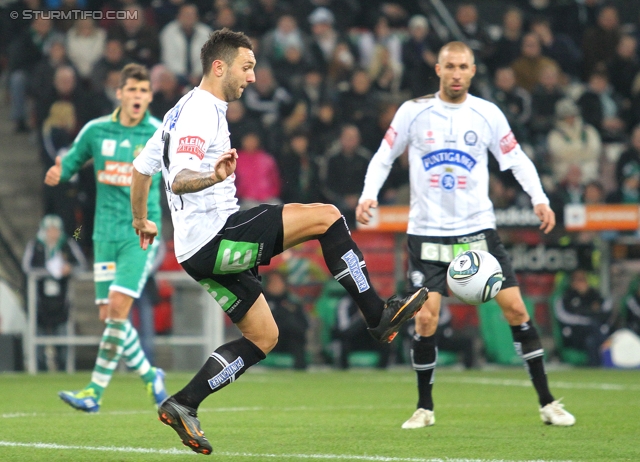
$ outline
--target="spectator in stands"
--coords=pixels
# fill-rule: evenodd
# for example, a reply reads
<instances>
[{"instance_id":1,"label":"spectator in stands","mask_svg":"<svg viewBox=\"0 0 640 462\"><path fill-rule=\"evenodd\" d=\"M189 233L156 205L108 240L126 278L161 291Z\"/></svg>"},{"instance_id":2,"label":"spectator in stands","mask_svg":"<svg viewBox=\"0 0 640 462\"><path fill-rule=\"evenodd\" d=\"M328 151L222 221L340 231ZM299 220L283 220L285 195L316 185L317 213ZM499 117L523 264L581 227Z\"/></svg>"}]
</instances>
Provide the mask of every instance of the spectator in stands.
<instances>
[{"instance_id":1,"label":"spectator in stands","mask_svg":"<svg viewBox=\"0 0 640 462\"><path fill-rule=\"evenodd\" d=\"M621 184L625 176L632 170L640 169L640 125L636 125L631 132L630 141L626 150L623 151L617 161L615 174L617 183Z\"/></svg>"},{"instance_id":2,"label":"spectator in stands","mask_svg":"<svg viewBox=\"0 0 640 462\"><path fill-rule=\"evenodd\" d=\"M306 353L306 338L309 327L309 320L302 304L292 296L286 276L278 271L271 271L265 275L264 294L278 328L279 336L278 343L272 352L289 353L294 357L294 370L305 370L307 366Z\"/></svg>"},{"instance_id":3,"label":"spectator in stands","mask_svg":"<svg viewBox=\"0 0 640 462\"><path fill-rule=\"evenodd\" d=\"M373 114L375 118L375 123L369 123L364 125L361 130L362 144L363 146L372 152L375 152L379 147L390 125L393 118L399 107L398 103L389 101L383 101L376 105L375 110Z\"/></svg>"},{"instance_id":4,"label":"spectator in stands","mask_svg":"<svg viewBox=\"0 0 640 462\"><path fill-rule=\"evenodd\" d=\"M107 79L107 74L111 71L120 71L124 66L133 61L129 57L125 55L123 43L116 39L109 39L106 43L103 56L97 61L93 67L91 75L91 87L93 91L99 91Z\"/></svg>"},{"instance_id":5,"label":"spectator in stands","mask_svg":"<svg viewBox=\"0 0 640 462\"><path fill-rule=\"evenodd\" d=\"M338 368L343 369L349 369L349 356L352 352L361 351L373 351L378 353L379 357L377 367L383 369L387 367L389 363L391 348L389 343L380 343L375 341L371 336L367 330L366 323L364 318L351 298L347 296L340 299L336 309L336 320L332 332L332 336L335 341L335 348L334 359Z\"/></svg>"},{"instance_id":6,"label":"spectator in stands","mask_svg":"<svg viewBox=\"0 0 640 462\"><path fill-rule=\"evenodd\" d=\"M76 70L81 81L89 83L92 71L95 65L103 55L105 47L106 37L106 31L98 27L91 17L76 20L73 27L67 31L66 36L68 55Z\"/></svg>"},{"instance_id":7,"label":"spectator in stands","mask_svg":"<svg viewBox=\"0 0 640 462\"><path fill-rule=\"evenodd\" d=\"M59 34L52 29L53 22L40 16L35 16L29 28L11 42L8 48L8 88L10 99L10 118L15 123L15 132L24 132L29 131L26 99L28 86L28 80L36 64L40 61L52 42L59 39Z\"/></svg>"},{"instance_id":8,"label":"spectator in stands","mask_svg":"<svg viewBox=\"0 0 640 462\"><path fill-rule=\"evenodd\" d=\"M303 53L303 49L295 45L289 45L286 49L282 58L273 61L273 71L276 81L290 93L295 95L301 91L304 84L306 72L311 68L309 62Z\"/></svg>"},{"instance_id":9,"label":"spectator in stands","mask_svg":"<svg viewBox=\"0 0 640 462\"><path fill-rule=\"evenodd\" d=\"M523 88L530 93L539 81L542 70L549 66L554 66L559 67L557 63L552 59L542 55L542 50L537 33L528 33L523 37L522 44L521 55L510 65L515 73L517 85Z\"/></svg>"},{"instance_id":10,"label":"spectator in stands","mask_svg":"<svg viewBox=\"0 0 640 462\"><path fill-rule=\"evenodd\" d=\"M289 47L293 47L301 52L302 55L306 54L307 39L304 34L300 29L294 16L289 14L284 14L278 19L276 28L266 33L262 39L262 48L265 58L272 64L276 62L284 60L286 51Z\"/></svg>"},{"instance_id":11,"label":"spectator in stands","mask_svg":"<svg viewBox=\"0 0 640 462\"><path fill-rule=\"evenodd\" d=\"M621 180L619 180L616 190L611 193L607 198L608 203L636 204L640 203L640 166L629 164L627 166L623 171Z\"/></svg>"},{"instance_id":12,"label":"spectator in stands","mask_svg":"<svg viewBox=\"0 0 640 462\"><path fill-rule=\"evenodd\" d=\"M329 101L324 101L319 107L317 115L310 120L310 143L315 156L321 155L328 151L333 142L339 138L341 130L334 105Z\"/></svg>"},{"instance_id":13,"label":"spectator in stands","mask_svg":"<svg viewBox=\"0 0 640 462\"><path fill-rule=\"evenodd\" d=\"M497 69L505 66L509 66L512 62L520 56L522 38L523 34L523 15L521 9L514 7L508 7L503 17L502 35L495 45L495 54L492 60L492 68Z\"/></svg>"},{"instance_id":14,"label":"spectator in stands","mask_svg":"<svg viewBox=\"0 0 640 462\"><path fill-rule=\"evenodd\" d=\"M335 18L333 13L328 9L324 7L320 7L312 11L307 20L311 26L312 38L309 51L314 65L320 69L324 74L328 71L330 62L334 59L334 52L338 43L348 43L348 39L336 31L333 26ZM351 50L348 50L351 55ZM353 61L353 56L350 57Z\"/></svg>"},{"instance_id":15,"label":"spectator in stands","mask_svg":"<svg viewBox=\"0 0 640 462\"><path fill-rule=\"evenodd\" d=\"M73 271L86 268L86 261L76 242L64 232L62 220L57 215L45 215L41 221L36 239L29 241L26 247L22 262L23 271L28 274L36 270L45 270L45 275L37 280L36 293L37 318L36 323L36 335L51 335L62 336L67 335L67 324L69 312L68 284ZM59 345L55 347L54 370L60 371L65 370L67 347ZM45 354L45 346L37 346L37 358L38 370L44 371L49 369L49 362Z\"/></svg>"},{"instance_id":16,"label":"spectator in stands","mask_svg":"<svg viewBox=\"0 0 640 462\"><path fill-rule=\"evenodd\" d=\"M349 81L356 67L356 58L347 42L341 42L336 45L326 70L327 78L327 82L331 91L334 92L345 91L349 86Z\"/></svg>"},{"instance_id":17,"label":"spectator in stands","mask_svg":"<svg viewBox=\"0 0 640 462\"><path fill-rule=\"evenodd\" d=\"M311 67L306 70L301 87L296 95L296 98L306 103L308 111L309 118L317 116L321 105L328 97L329 92L325 81L325 77L317 68Z\"/></svg>"},{"instance_id":18,"label":"spectator in stands","mask_svg":"<svg viewBox=\"0 0 640 462\"><path fill-rule=\"evenodd\" d=\"M553 177L556 183L560 183L566 178L570 165L580 166L584 183L599 177L598 167L602 146L600 137L596 129L582 120L578 106L568 97L556 103L556 123L553 129L548 134L548 145Z\"/></svg>"},{"instance_id":19,"label":"spectator in stands","mask_svg":"<svg viewBox=\"0 0 640 462\"><path fill-rule=\"evenodd\" d=\"M61 66L73 66L66 53L66 48L61 35L59 40L56 40L51 43L48 51L35 66L30 76L29 87L28 93L36 101L42 98L47 97L54 91L54 77L56 69Z\"/></svg>"},{"instance_id":20,"label":"spectator in stands","mask_svg":"<svg viewBox=\"0 0 640 462\"><path fill-rule=\"evenodd\" d=\"M586 80L593 72L606 66L611 59L615 56L617 46L621 36L618 11L615 6L609 4L602 7L599 11L597 18L597 24L589 28L585 31L582 44L583 58L583 76Z\"/></svg>"},{"instance_id":21,"label":"spectator in stands","mask_svg":"<svg viewBox=\"0 0 640 462\"><path fill-rule=\"evenodd\" d=\"M174 107L183 94L179 85L176 76L168 68L161 64L157 64L150 72L151 83L151 87L153 94L153 99L149 105L149 109L152 115L160 120L162 120L167 112Z\"/></svg>"},{"instance_id":22,"label":"spectator in stands","mask_svg":"<svg viewBox=\"0 0 640 462\"><path fill-rule=\"evenodd\" d=\"M400 88L402 73L402 64L393 60L388 48L378 45L374 48L374 53L368 70L369 76L373 84L374 90L378 93L384 93L392 95L396 95Z\"/></svg>"},{"instance_id":23,"label":"spectator in stands","mask_svg":"<svg viewBox=\"0 0 640 462\"><path fill-rule=\"evenodd\" d=\"M270 30L274 29L277 24L278 18L287 12L285 3L277 0L249 0L249 10L246 14L247 20L247 33L251 36L263 36Z\"/></svg>"},{"instance_id":24,"label":"spectator in stands","mask_svg":"<svg viewBox=\"0 0 640 462\"><path fill-rule=\"evenodd\" d=\"M178 11L181 5L185 4L186 0L155 0L152 4L153 14L155 21L155 25L161 30L178 16Z\"/></svg>"},{"instance_id":25,"label":"spectator in stands","mask_svg":"<svg viewBox=\"0 0 640 462\"><path fill-rule=\"evenodd\" d=\"M388 17L381 15L376 19L372 32L365 30L359 35L358 45L359 65L368 70L371 66L378 48L382 47L388 51L390 61L393 66L400 66L402 57L402 42L398 36L390 29Z\"/></svg>"},{"instance_id":26,"label":"spectator in stands","mask_svg":"<svg viewBox=\"0 0 640 462\"><path fill-rule=\"evenodd\" d=\"M375 119L376 103L376 97L372 89L372 83L369 75L365 69L358 69L351 75L349 90L339 93L337 101L338 118L341 123L348 123L357 125L361 131L366 125L374 123Z\"/></svg>"},{"instance_id":27,"label":"spectator in stands","mask_svg":"<svg viewBox=\"0 0 640 462\"><path fill-rule=\"evenodd\" d=\"M247 116L246 108L241 100L236 100L228 103L227 111L226 115L229 127L231 144L231 147L236 149L241 145L241 141L244 136L250 132L258 134L261 139L264 139L264 131L260 122Z\"/></svg>"},{"instance_id":28,"label":"spectator in stands","mask_svg":"<svg viewBox=\"0 0 640 462\"><path fill-rule=\"evenodd\" d=\"M608 64L608 74L610 78L610 82L615 92L621 96L625 101L625 107L630 104L632 96L632 88L635 77L640 71L640 64L636 53L637 45L636 38L631 35L622 35L617 45L615 55Z\"/></svg>"},{"instance_id":29,"label":"spectator in stands","mask_svg":"<svg viewBox=\"0 0 640 462\"><path fill-rule=\"evenodd\" d=\"M265 128L269 127L277 121L282 113L290 109L294 102L290 93L284 88L278 85L273 76L271 68L267 66L261 66L255 69L256 83L246 88L244 92L244 103L249 116L259 121Z\"/></svg>"},{"instance_id":30,"label":"spectator in stands","mask_svg":"<svg viewBox=\"0 0 640 462\"><path fill-rule=\"evenodd\" d=\"M309 144L310 143L308 135L301 131L293 134L284 149L282 154L279 158L279 168L283 180L282 185L281 198L284 203L310 203L319 202L321 199L319 192L318 166L311 152Z\"/></svg>"},{"instance_id":31,"label":"spectator in stands","mask_svg":"<svg viewBox=\"0 0 640 462\"><path fill-rule=\"evenodd\" d=\"M186 3L180 6L177 18L165 26L160 33L161 62L176 75L181 86L187 85L198 86L202 76L202 66L200 60L200 51L212 31L210 27L200 22L196 5Z\"/></svg>"},{"instance_id":32,"label":"spectator in stands","mask_svg":"<svg viewBox=\"0 0 640 462\"><path fill-rule=\"evenodd\" d=\"M516 85L515 73L511 67L501 67L496 70L494 80L494 89L492 93L492 99L504 113L517 139L521 142L526 142L529 138L527 129L527 125L531 116L531 96L527 91Z\"/></svg>"},{"instance_id":33,"label":"spectator in stands","mask_svg":"<svg viewBox=\"0 0 640 462\"><path fill-rule=\"evenodd\" d=\"M239 200L242 209L248 209L261 203L280 204L281 178L276 161L273 156L262 149L260 136L256 133L250 132L243 136L238 153L237 166L235 172L236 177L235 184L237 192L236 196Z\"/></svg>"},{"instance_id":34,"label":"spectator in stands","mask_svg":"<svg viewBox=\"0 0 640 462\"><path fill-rule=\"evenodd\" d=\"M226 27L232 30L239 28L238 23L238 18L235 11L230 7L224 7L219 9L215 15L215 18L211 21L207 21L207 23L212 25L212 28L215 30L221 29Z\"/></svg>"},{"instance_id":35,"label":"spectator in stands","mask_svg":"<svg viewBox=\"0 0 640 462\"><path fill-rule=\"evenodd\" d=\"M429 33L429 26L427 18L421 15L416 15L410 18L408 27L409 31L409 38L403 43L402 50L402 56L403 74L401 88L409 91L412 97L416 97L437 92L438 82L434 68L437 61L437 54L441 44L439 40Z\"/></svg>"},{"instance_id":36,"label":"spectator in stands","mask_svg":"<svg viewBox=\"0 0 640 462\"><path fill-rule=\"evenodd\" d=\"M582 172L579 164L571 164L567 166L565 175L559 181L554 182L555 186L553 192L549 195L550 203L557 215L557 222L560 226L564 226L564 207L569 204L584 204L584 191L585 189Z\"/></svg>"},{"instance_id":37,"label":"spectator in stands","mask_svg":"<svg viewBox=\"0 0 640 462\"><path fill-rule=\"evenodd\" d=\"M495 50L494 44L489 34L484 26L479 19L478 9L474 2L465 2L458 5L455 15L456 23L460 28L464 36L464 42L474 51L476 58L486 62L490 61L494 54Z\"/></svg>"},{"instance_id":38,"label":"spectator in stands","mask_svg":"<svg viewBox=\"0 0 640 462\"><path fill-rule=\"evenodd\" d=\"M308 110L305 101L296 101L292 109L287 113L283 115L279 122L267 130L264 140L265 147L271 152L273 152L275 157L278 158L281 152L282 148L293 134L300 131L305 131L309 129Z\"/></svg>"},{"instance_id":39,"label":"spectator in stands","mask_svg":"<svg viewBox=\"0 0 640 462\"><path fill-rule=\"evenodd\" d=\"M593 125L598 131L604 142L619 141L625 137L625 125L622 115L622 99L613 90L609 82L609 78L606 72L602 71L595 71L589 78L586 90L578 100L582 115L586 123Z\"/></svg>"},{"instance_id":40,"label":"spectator in stands","mask_svg":"<svg viewBox=\"0 0 640 462\"><path fill-rule=\"evenodd\" d=\"M598 13L602 6L603 0L585 0L581 1L559 2L554 6L554 19L553 23L554 31L568 34L576 44L582 45L583 39L583 35L586 29L596 24Z\"/></svg>"},{"instance_id":41,"label":"spectator in stands","mask_svg":"<svg viewBox=\"0 0 640 462\"><path fill-rule=\"evenodd\" d=\"M556 121L555 112L556 103L565 97L563 89L560 83L558 66L549 66L544 68L540 71L539 82L534 88L531 94L532 104L532 113L529 125L529 129L533 140L537 142L541 139L545 140L548 133L553 127Z\"/></svg>"},{"instance_id":42,"label":"spectator in stands","mask_svg":"<svg viewBox=\"0 0 640 462\"><path fill-rule=\"evenodd\" d=\"M361 145L360 131L356 125L346 125L342 128L339 141L324 154L322 161L320 179L323 196L341 211L350 227L355 227L355 211L361 191L364 185L364 180L371 154L372 153Z\"/></svg>"},{"instance_id":43,"label":"spectator in stands","mask_svg":"<svg viewBox=\"0 0 640 462\"><path fill-rule=\"evenodd\" d=\"M569 35L561 32L553 32L548 18L541 16L535 18L531 23L530 28L539 38L542 48L542 54L556 61L560 66L562 71L574 79L580 78L580 66L582 58L582 52L578 46Z\"/></svg>"},{"instance_id":44,"label":"spectator in stands","mask_svg":"<svg viewBox=\"0 0 640 462\"><path fill-rule=\"evenodd\" d=\"M123 8L126 13L125 18L120 20L109 32L109 38L113 38L123 42L126 56L136 63L142 64L150 68L158 62L160 45L156 28L146 22L143 7L133 4Z\"/></svg>"},{"instance_id":45,"label":"spectator in stands","mask_svg":"<svg viewBox=\"0 0 640 462\"><path fill-rule=\"evenodd\" d=\"M605 300L596 289L590 286L587 273L583 270L576 270L571 275L570 286L558 300L553 308L555 316L560 324L564 347L572 347L586 352L588 356L588 365L592 367L601 366L599 348L609 335L612 324L612 304L610 300Z\"/></svg>"}]
</instances>

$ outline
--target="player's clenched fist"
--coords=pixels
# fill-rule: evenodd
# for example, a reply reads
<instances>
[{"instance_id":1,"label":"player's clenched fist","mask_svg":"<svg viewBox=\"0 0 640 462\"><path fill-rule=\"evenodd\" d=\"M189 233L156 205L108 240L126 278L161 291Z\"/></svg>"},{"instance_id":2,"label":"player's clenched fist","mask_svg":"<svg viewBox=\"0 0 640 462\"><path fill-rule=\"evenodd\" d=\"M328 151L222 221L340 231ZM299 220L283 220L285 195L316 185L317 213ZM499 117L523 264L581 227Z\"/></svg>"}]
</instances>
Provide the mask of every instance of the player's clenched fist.
<instances>
[{"instance_id":1,"label":"player's clenched fist","mask_svg":"<svg viewBox=\"0 0 640 462\"><path fill-rule=\"evenodd\" d=\"M45 184L49 186L55 186L59 184L61 176L62 170L61 162L63 160L60 156L56 156L55 165L50 168L47 172L45 178Z\"/></svg>"},{"instance_id":2,"label":"player's clenched fist","mask_svg":"<svg viewBox=\"0 0 640 462\"><path fill-rule=\"evenodd\" d=\"M371 208L375 208L378 206L378 202L374 200L370 199L366 199L359 204L356 209L356 217L357 221L363 224L368 224L372 216Z\"/></svg>"}]
</instances>

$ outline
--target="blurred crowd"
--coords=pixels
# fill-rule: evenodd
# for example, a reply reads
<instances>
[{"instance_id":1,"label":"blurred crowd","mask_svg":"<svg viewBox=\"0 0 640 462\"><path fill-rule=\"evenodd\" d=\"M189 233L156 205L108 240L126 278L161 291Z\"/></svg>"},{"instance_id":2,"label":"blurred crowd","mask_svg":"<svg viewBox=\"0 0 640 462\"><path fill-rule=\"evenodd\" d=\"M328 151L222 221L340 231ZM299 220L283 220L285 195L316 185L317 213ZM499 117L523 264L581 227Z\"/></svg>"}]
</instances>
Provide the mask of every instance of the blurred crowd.
<instances>
[{"instance_id":1,"label":"blurred crowd","mask_svg":"<svg viewBox=\"0 0 640 462\"><path fill-rule=\"evenodd\" d=\"M439 87L434 67L441 44L457 36L427 18L417 2L402 0L391 2L356 0L217 0L209 1L161 0L139 3L134 0L19 0L3 6L0 66L6 73L12 120L16 131L37 134L44 167L52 165L56 156L68 149L79 129L90 119L110 113L118 104L116 93L120 68L133 61L150 67L154 98L149 110L158 119L201 79L200 48L212 30L224 27L245 31L253 40L258 63L255 84L247 88L243 99L229 104L228 116L232 145L239 150L237 194L242 204L322 201L337 204L351 225L366 169L398 107L404 100L435 92ZM479 71L470 92L495 102L505 112L517 138L534 161L558 212L566 202L638 202L640 185L640 16L622 18L616 5L599 0L511 0L502 11L502 17L482 17L476 2L446 2L459 32L476 53ZM67 233L72 234L80 219L90 233L94 188L90 171L66 186L45 191L45 212L62 215ZM78 10L125 12L119 20L20 18L10 21L8 11L43 10ZM406 157L396 163L379 199L384 204L407 203L408 167ZM497 208L523 204L516 181L493 169L491 193Z\"/></svg>"}]
</instances>

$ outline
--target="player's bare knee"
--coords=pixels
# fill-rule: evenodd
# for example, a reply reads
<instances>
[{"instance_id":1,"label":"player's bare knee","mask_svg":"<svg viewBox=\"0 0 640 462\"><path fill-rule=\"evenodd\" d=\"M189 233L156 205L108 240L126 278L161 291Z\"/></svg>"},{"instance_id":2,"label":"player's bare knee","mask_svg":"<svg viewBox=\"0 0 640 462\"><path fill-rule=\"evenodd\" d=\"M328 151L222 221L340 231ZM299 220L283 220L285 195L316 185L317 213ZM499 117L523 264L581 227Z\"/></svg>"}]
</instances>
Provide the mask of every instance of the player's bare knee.
<instances>
[{"instance_id":1,"label":"player's bare knee","mask_svg":"<svg viewBox=\"0 0 640 462\"><path fill-rule=\"evenodd\" d=\"M518 301L511 304L501 307L505 318L510 325L516 325L521 324L525 322L529 319L529 315L526 309L526 307L523 301Z\"/></svg>"},{"instance_id":2,"label":"player's bare knee","mask_svg":"<svg viewBox=\"0 0 640 462\"><path fill-rule=\"evenodd\" d=\"M415 321L415 328L417 333L422 336L430 336L434 334L437 328L437 326L439 315L433 313L425 306L416 314Z\"/></svg>"}]
</instances>

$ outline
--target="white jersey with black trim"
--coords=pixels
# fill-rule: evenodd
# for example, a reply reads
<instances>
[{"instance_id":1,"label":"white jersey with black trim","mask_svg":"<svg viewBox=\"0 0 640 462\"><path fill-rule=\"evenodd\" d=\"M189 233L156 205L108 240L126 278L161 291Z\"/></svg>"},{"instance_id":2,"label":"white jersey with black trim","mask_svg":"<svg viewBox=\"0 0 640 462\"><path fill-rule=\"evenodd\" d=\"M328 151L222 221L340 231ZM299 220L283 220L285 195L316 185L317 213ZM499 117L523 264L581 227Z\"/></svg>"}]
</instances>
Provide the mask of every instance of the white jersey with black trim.
<instances>
[{"instance_id":1,"label":"white jersey with black trim","mask_svg":"<svg viewBox=\"0 0 640 462\"><path fill-rule=\"evenodd\" d=\"M230 148L229 128L226 118L227 103L217 98L209 92L196 87L184 96L179 101L165 116L162 124L133 163L135 167L141 174L150 175L162 170L163 177L174 228L174 243L177 260L181 262L191 257L217 234L231 214L239 209L236 196L235 173L222 182L198 192L176 195L170 189L177 174L184 169L200 172L212 172L218 157ZM168 167L163 163L164 133L169 133Z\"/></svg>"},{"instance_id":2,"label":"white jersey with black trim","mask_svg":"<svg viewBox=\"0 0 640 462\"><path fill-rule=\"evenodd\" d=\"M495 227L495 216L489 194L488 150L492 152L502 170L511 169L523 188L531 196L533 205L548 202L533 164L522 150L511 130L505 116L495 104L471 95L461 104L446 103L436 94L407 101L398 110L379 148L369 165L360 202L367 199L377 200L378 193L388 175L394 160L408 148L411 195L408 234L427 236L459 236Z\"/></svg>"}]
</instances>

